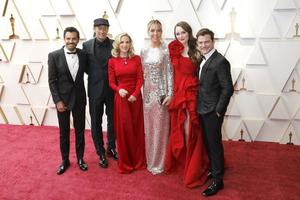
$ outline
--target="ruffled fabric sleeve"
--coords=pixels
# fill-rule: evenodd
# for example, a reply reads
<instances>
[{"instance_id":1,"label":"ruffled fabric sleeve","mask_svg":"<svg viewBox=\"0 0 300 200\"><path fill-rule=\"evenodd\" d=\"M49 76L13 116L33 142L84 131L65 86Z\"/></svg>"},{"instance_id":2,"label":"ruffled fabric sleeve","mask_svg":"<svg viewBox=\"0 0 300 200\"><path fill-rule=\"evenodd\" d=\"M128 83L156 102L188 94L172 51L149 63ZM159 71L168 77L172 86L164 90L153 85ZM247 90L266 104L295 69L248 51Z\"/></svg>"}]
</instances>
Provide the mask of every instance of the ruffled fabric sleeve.
<instances>
[{"instance_id":1,"label":"ruffled fabric sleeve","mask_svg":"<svg viewBox=\"0 0 300 200\"><path fill-rule=\"evenodd\" d=\"M183 53L184 47L178 40L174 40L168 45L170 56L171 62L174 67L176 67L179 63L178 64L182 51Z\"/></svg>"}]
</instances>

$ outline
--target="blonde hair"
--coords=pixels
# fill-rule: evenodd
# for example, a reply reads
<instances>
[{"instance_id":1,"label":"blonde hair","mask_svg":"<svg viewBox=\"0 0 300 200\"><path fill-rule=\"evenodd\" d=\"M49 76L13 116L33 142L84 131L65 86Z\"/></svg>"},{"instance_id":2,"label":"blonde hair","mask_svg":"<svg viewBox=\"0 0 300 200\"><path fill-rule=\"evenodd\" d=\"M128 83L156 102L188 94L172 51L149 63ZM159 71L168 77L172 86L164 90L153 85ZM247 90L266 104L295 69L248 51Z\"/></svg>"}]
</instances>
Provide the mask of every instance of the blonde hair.
<instances>
[{"instance_id":1,"label":"blonde hair","mask_svg":"<svg viewBox=\"0 0 300 200\"><path fill-rule=\"evenodd\" d=\"M128 52L128 56L131 57L133 57L135 55L134 52L133 42L131 37L130 37L128 33L120 33L122 34L118 34L115 39L113 43L113 48L111 52L113 57L120 57L120 50L119 46L121 41L121 38L126 36L127 37L128 37L130 43L130 47Z\"/></svg>"},{"instance_id":2,"label":"blonde hair","mask_svg":"<svg viewBox=\"0 0 300 200\"><path fill-rule=\"evenodd\" d=\"M162 25L160 21L158 20L153 20L155 19L151 20L148 22L147 29L148 27L147 31L149 32L152 25L158 25L160 29L161 33L162 31Z\"/></svg>"}]
</instances>

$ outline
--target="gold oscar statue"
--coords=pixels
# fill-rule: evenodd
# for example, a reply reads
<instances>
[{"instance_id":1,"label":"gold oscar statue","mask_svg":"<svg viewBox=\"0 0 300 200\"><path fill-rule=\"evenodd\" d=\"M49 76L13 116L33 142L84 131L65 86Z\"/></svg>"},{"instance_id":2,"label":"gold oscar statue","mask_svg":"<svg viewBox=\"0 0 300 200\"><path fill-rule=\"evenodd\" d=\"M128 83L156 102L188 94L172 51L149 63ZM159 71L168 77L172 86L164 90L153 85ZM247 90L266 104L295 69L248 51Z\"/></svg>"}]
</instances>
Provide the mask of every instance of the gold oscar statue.
<instances>
[{"instance_id":1,"label":"gold oscar statue","mask_svg":"<svg viewBox=\"0 0 300 200\"><path fill-rule=\"evenodd\" d=\"M243 131L244 133L243 129L241 129L240 134L241 138L237 141L245 142L245 140L243 138Z\"/></svg>"},{"instance_id":2,"label":"gold oscar statue","mask_svg":"<svg viewBox=\"0 0 300 200\"><path fill-rule=\"evenodd\" d=\"M291 143L292 137L292 132L290 132L289 135L289 143L288 141L287 145L293 145L292 141Z\"/></svg>"},{"instance_id":3,"label":"gold oscar statue","mask_svg":"<svg viewBox=\"0 0 300 200\"><path fill-rule=\"evenodd\" d=\"M12 31L12 35L9 36L9 39L19 39L19 36L15 34L15 20L13 16L13 14L11 14L10 21Z\"/></svg>"},{"instance_id":4,"label":"gold oscar statue","mask_svg":"<svg viewBox=\"0 0 300 200\"><path fill-rule=\"evenodd\" d=\"M292 37L300 37L300 35L298 33L299 27L299 23L296 23L295 26L295 35Z\"/></svg>"},{"instance_id":5,"label":"gold oscar statue","mask_svg":"<svg viewBox=\"0 0 300 200\"><path fill-rule=\"evenodd\" d=\"M288 90L291 92L296 92L295 85L296 82L294 78L292 80L292 89Z\"/></svg>"},{"instance_id":6,"label":"gold oscar statue","mask_svg":"<svg viewBox=\"0 0 300 200\"><path fill-rule=\"evenodd\" d=\"M28 125L34 126L32 119L32 116L30 114L30 124Z\"/></svg>"},{"instance_id":7,"label":"gold oscar statue","mask_svg":"<svg viewBox=\"0 0 300 200\"><path fill-rule=\"evenodd\" d=\"M242 88L241 86L240 90L247 90L245 87L245 78L243 76L242 81Z\"/></svg>"},{"instance_id":8,"label":"gold oscar statue","mask_svg":"<svg viewBox=\"0 0 300 200\"><path fill-rule=\"evenodd\" d=\"M108 20L109 17L108 16L105 10L104 13L102 16L102 18Z\"/></svg>"},{"instance_id":9,"label":"gold oscar statue","mask_svg":"<svg viewBox=\"0 0 300 200\"><path fill-rule=\"evenodd\" d=\"M27 81L26 79L26 84L30 83L29 77L29 73L27 71L26 75Z\"/></svg>"},{"instance_id":10,"label":"gold oscar statue","mask_svg":"<svg viewBox=\"0 0 300 200\"><path fill-rule=\"evenodd\" d=\"M102 16L102 18L108 20L109 18L109 17L106 12L105 10ZM106 35L110 38L114 38L113 37L111 33L109 33Z\"/></svg>"},{"instance_id":11,"label":"gold oscar statue","mask_svg":"<svg viewBox=\"0 0 300 200\"><path fill-rule=\"evenodd\" d=\"M234 7L233 7L230 13L229 12L230 17L231 29L231 33L232 35L235 31L235 27L236 17L237 14Z\"/></svg>"},{"instance_id":12,"label":"gold oscar statue","mask_svg":"<svg viewBox=\"0 0 300 200\"><path fill-rule=\"evenodd\" d=\"M57 26L56 31L56 38L54 39L60 39L59 32L59 28Z\"/></svg>"}]
</instances>

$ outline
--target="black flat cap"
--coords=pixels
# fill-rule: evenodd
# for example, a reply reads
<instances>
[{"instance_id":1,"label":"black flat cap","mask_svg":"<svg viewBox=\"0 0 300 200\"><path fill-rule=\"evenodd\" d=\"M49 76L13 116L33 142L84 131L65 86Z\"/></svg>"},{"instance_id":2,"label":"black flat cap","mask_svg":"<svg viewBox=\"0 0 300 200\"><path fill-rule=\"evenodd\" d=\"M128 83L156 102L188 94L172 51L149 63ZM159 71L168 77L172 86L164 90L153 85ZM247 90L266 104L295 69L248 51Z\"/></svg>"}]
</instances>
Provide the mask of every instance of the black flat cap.
<instances>
[{"instance_id":1,"label":"black flat cap","mask_svg":"<svg viewBox=\"0 0 300 200\"><path fill-rule=\"evenodd\" d=\"M98 18L94 20L94 26L97 26L104 25L109 27L109 23L107 19L102 18Z\"/></svg>"}]
</instances>

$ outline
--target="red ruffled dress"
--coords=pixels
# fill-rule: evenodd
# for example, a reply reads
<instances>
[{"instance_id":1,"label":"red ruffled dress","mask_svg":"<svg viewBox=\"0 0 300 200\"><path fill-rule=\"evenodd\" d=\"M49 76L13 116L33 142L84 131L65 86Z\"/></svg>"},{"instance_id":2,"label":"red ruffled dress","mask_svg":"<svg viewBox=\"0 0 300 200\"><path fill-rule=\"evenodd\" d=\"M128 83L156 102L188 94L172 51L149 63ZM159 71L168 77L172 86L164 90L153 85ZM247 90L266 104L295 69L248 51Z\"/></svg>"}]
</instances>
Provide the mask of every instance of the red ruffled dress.
<instances>
[{"instance_id":1,"label":"red ruffled dress","mask_svg":"<svg viewBox=\"0 0 300 200\"><path fill-rule=\"evenodd\" d=\"M207 177L208 167L208 163L209 163L202 137L202 130L198 114L196 110L197 102L198 81L197 72L197 67L189 57L185 57L181 55L184 48L180 41L174 40L169 45L170 58L174 69L174 94L169 109L171 121L170 134L166 157L165 168L166 172L171 172L179 169L183 169L183 180L186 187L194 187L202 185L205 183ZM186 146L185 138L184 125L187 118L187 111L190 117L188 127L188 141Z\"/></svg>"}]
</instances>

